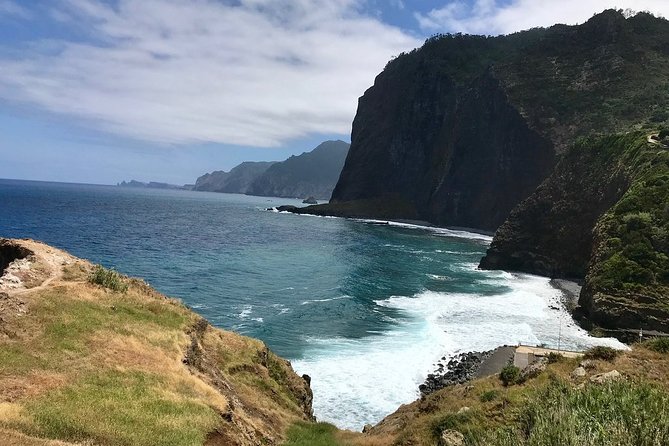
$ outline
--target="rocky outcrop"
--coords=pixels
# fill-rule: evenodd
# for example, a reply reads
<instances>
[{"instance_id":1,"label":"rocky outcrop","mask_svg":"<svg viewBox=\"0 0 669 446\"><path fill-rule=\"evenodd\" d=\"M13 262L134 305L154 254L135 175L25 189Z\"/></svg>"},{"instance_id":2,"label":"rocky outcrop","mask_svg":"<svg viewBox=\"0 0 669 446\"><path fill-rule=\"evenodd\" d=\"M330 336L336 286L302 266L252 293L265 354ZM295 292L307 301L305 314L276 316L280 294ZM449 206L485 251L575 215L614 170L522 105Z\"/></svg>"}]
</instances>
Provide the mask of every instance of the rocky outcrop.
<instances>
[{"instance_id":1,"label":"rocky outcrop","mask_svg":"<svg viewBox=\"0 0 669 446\"><path fill-rule=\"evenodd\" d=\"M483 362L494 352L492 351L484 352L471 352L463 353L450 359L445 365L440 362L437 365L437 370L428 375L424 383L418 387L422 395L427 395L445 387L465 383L473 378ZM442 357L440 360L445 361L447 357Z\"/></svg>"},{"instance_id":2,"label":"rocky outcrop","mask_svg":"<svg viewBox=\"0 0 669 446\"><path fill-rule=\"evenodd\" d=\"M559 157L577 137L596 131L611 131L656 119L667 106L667 94L649 92L661 92L669 61L669 22L642 13L626 19L621 12L609 10L594 17L583 25L571 27L562 25L492 38L477 36L445 35L429 39L422 48L398 57L390 63L360 99L352 131L352 145L329 206L320 208L322 212L339 213L348 208L354 215L381 216L364 210L365 203L373 202L385 218L416 218L437 224L493 230L505 221L513 207L529 196L550 173Z\"/></svg>"},{"instance_id":3,"label":"rocky outcrop","mask_svg":"<svg viewBox=\"0 0 669 446\"><path fill-rule=\"evenodd\" d=\"M256 178L246 192L251 195L293 198L300 198L312 196L316 199L329 200L333 189L339 177L350 145L340 140L324 142L311 151L297 156L292 156L285 161L276 163Z\"/></svg>"},{"instance_id":4,"label":"rocky outcrop","mask_svg":"<svg viewBox=\"0 0 669 446\"><path fill-rule=\"evenodd\" d=\"M564 278L574 278L584 281L576 313L603 327L669 331L669 242L666 235L669 231L666 204L669 200L669 152L649 142L646 132L633 132L625 134L585 139L569 149L552 174L531 196L516 207L507 221L499 228L487 253L480 263L481 268L513 270Z\"/></svg>"},{"instance_id":5,"label":"rocky outcrop","mask_svg":"<svg viewBox=\"0 0 669 446\"><path fill-rule=\"evenodd\" d=\"M536 190L532 195L518 205L504 223L496 232L492 243L479 266L484 269L501 269L539 274L550 277L571 278L582 280L585 276L593 245L593 229L598 219L614 204L620 199L629 186L628 174L620 159L611 159L583 144L578 144L566 153L553 172Z\"/></svg>"}]
</instances>

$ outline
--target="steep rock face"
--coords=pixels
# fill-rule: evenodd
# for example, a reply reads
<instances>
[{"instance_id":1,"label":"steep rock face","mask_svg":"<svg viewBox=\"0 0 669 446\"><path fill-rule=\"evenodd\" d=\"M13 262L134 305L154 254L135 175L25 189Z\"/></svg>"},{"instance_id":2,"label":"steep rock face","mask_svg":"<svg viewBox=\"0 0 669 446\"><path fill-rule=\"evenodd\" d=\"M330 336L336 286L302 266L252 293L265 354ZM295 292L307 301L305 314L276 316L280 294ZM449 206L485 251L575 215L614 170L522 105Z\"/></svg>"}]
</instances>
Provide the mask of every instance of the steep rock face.
<instances>
[{"instance_id":1,"label":"steep rock face","mask_svg":"<svg viewBox=\"0 0 669 446\"><path fill-rule=\"evenodd\" d=\"M487 253L479 265L485 269L502 269L540 274L551 277L584 278L593 244L592 230L603 213L619 200L629 185L625 167L618 158L608 159L581 143L569 150L557 165L554 171L536 190L533 194L514 208L509 217L499 228Z\"/></svg>"},{"instance_id":2,"label":"steep rock face","mask_svg":"<svg viewBox=\"0 0 669 446\"><path fill-rule=\"evenodd\" d=\"M194 190L215 192L236 193L245 194L251 186L251 184L271 166L275 163L272 162L244 162L230 170L230 172L216 171L203 175L197 179Z\"/></svg>"},{"instance_id":3,"label":"steep rock face","mask_svg":"<svg viewBox=\"0 0 669 446\"><path fill-rule=\"evenodd\" d=\"M489 269L503 269L536 273L553 277L586 278L579 302L586 317L599 325L609 328L639 328L669 331L669 217L667 205L669 201L669 151L658 143L648 142L648 135L642 131L583 140L568 150L551 175L534 193L515 208L506 222L499 228L489 249L480 266Z\"/></svg>"},{"instance_id":4,"label":"steep rock face","mask_svg":"<svg viewBox=\"0 0 669 446\"><path fill-rule=\"evenodd\" d=\"M255 179L246 192L251 195L297 198L303 198L311 196L323 200L329 200L333 189L339 177L350 145L342 141L327 141L322 143L312 151L303 153L297 156L293 156L282 162L275 163Z\"/></svg>"},{"instance_id":5,"label":"steep rock face","mask_svg":"<svg viewBox=\"0 0 669 446\"><path fill-rule=\"evenodd\" d=\"M511 208L530 193L550 171L554 161L554 152L550 142L528 127L523 118L509 101L498 81L490 71L479 79L464 93L455 113L450 133L453 135L441 175L436 178L436 189L429 199L428 215L430 220L439 224L461 226L470 226L493 231L503 222Z\"/></svg>"},{"instance_id":6,"label":"steep rock face","mask_svg":"<svg viewBox=\"0 0 669 446\"><path fill-rule=\"evenodd\" d=\"M383 213L398 218L419 218L443 225L465 226L491 230L500 225L514 206L531 193L551 171L559 157L576 138L597 131L617 131L637 123L666 120L667 89L669 74L669 22L644 13L627 19L618 11L608 10L579 26L562 25L492 38L477 36L439 36L429 39L422 48L392 60L361 99L353 126L351 148L331 201L341 210L344 206L355 214L365 213L362 202L374 202Z\"/></svg>"}]
</instances>

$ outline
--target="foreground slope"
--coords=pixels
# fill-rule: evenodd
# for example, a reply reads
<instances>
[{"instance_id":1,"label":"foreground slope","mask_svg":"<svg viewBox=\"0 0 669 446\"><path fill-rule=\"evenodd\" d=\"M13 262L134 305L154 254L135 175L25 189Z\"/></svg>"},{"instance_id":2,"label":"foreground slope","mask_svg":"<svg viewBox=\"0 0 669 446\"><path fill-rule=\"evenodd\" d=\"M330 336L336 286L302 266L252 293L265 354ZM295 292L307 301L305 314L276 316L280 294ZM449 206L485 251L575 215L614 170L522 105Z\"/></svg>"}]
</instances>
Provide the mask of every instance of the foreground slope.
<instances>
[{"instance_id":1,"label":"foreground slope","mask_svg":"<svg viewBox=\"0 0 669 446\"><path fill-rule=\"evenodd\" d=\"M0 239L0 265L3 274L0 280L0 445L67 445L76 443L108 445L272 445L281 442L288 426L295 421L311 419L311 392L306 380L294 373L289 363L273 354L262 342L211 327L207 322L178 302L161 295L143 282L100 269L94 270L91 264L59 250L34 241ZM89 282L92 272L107 288Z\"/></svg>"},{"instance_id":2,"label":"foreground slope","mask_svg":"<svg viewBox=\"0 0 669 446\"><path fill-rule=\"evenodd\" d=\"M617 353L598 347L589 352L592 358L586 360L551 357L550 363L534 367L534 371L510 380L507 386L495 375L439 390L399 409L375 426L366 427L364 435L344 432L323 424L300 423L291 430L286 446L497 446L563 446L567 445L604 446L661 446L669 444L669 339L655 340L636 345L630 351Z\"/></svg>"}]
</instances>

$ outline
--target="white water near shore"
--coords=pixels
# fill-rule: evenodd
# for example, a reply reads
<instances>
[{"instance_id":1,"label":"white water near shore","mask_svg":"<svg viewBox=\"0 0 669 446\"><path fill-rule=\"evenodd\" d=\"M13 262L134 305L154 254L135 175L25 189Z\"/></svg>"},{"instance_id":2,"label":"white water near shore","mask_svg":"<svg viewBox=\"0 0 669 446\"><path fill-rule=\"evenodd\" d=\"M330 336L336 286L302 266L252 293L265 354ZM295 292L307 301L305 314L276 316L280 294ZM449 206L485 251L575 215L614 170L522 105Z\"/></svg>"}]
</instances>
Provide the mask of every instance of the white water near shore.
<instances>
[{"instance_id":1,"label":"white water near shore","mask_svg":"<svg viewBox=\"0 0 669 446\"><path fill-rule=\"evenodd\" d=\"M506 287L507 292L489 295L462 294L425 291L412 296L394 296L376 302L378 306L397 310L405 317L397 321L390 331L356 340L344 339L309 339L310 348L305 352L304 359L293 362L295 369L312 377L315 413L319 420L329 421L343 428L359 430L367 423L376 423L403 404L415 400L419 395L418 386L435 367L435 363L444 355L449 357L461 352L490 350L500 345L532 344L575 350L582 350L595 345L605 345L617 348L626 348L623 344L612 338L594 338L577 326L561 305L562 293L550 285L548 278L497 271L476 271L484 282L490 281ZM461 264L454 267L476 269L476 264Z\"/></svg>"}]
</instances>

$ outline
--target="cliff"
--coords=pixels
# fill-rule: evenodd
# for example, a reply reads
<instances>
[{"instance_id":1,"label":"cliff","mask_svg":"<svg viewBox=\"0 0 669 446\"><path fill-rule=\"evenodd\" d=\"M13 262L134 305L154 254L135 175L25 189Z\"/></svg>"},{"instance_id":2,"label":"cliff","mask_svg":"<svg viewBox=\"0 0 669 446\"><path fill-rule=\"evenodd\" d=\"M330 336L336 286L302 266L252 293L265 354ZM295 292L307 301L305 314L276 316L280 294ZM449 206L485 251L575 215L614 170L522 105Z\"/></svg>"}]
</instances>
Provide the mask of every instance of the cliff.
<instances>
[{"instance_id":1,"label":"cliff","mask_svg":"<svg viewBox=\"0 0 669 446\"><path fill-rule=\"evenodd\" d=\"M215 328L177 301L163 296L141 281L93 265L57 249L34 241L3 239L0 243L1 274L0 283L0 445L61 446L79 444L131 445L276 445L282 443L290 424L311 420L311 392L307 378L297 377L288 362L274 355L262 342Z\"/></svg>"},{"instance_id":2,"label":"cliff","mask_svg":"<svg viewBox=\"0 0 669 446\"><path fill-rule=\"evenodd\" d=\"M551 172L559 158L576 138L595 132L608 132L666 120L668 99L666 86L669 81L669 22L643 12L627 19L619 11L609 10L595 16L585 24L577 26L560 25L497 37L448 35L431 37L421 48L393 59L360 99L352 130L352 144L331 201L339 209L348 209L352 215L366 214L370 202L387 217L421 219L437 224L494 230L505 221L512 208L532 193ZM321 207L318 212L327 212L327 207Z\"/></svg>"},{"instance_id":3,"label":"cliff","mask_svg":"<svg viewBox=\"0 0 669 446\"><path fill-rule=\"evenodd\" d=\"M669 217L667 206L669 202L669 149L644 132L633 132L625 134L586 138L567 151L552 173L533 194L514 209L509 218L497 231L490 248L479 266L490 269L504 269L585 280L579 303L587 319L605 327L669 331Z\"/></svg>"},{"instance_id":4,"label":"cliff","mask_svg":"<svg viewBox=\"0 0 669 446\"><path fill-rule=\"evenodd\" d=\"M271 166L275 163L272 162L243 162L228 172L222 171L216 171L205 174L197 178L195 185L194 190L199 191L204 191L246 194L253 182Z\"/></svg>"},{"instance_id":5,"label":"cliff","mask_svg":"<svg viewBox=\"0 0 669 446\"><path fill-rule=\"evenodd\" d=\"M248 189L247 193L251 195L283 197L292 198L305 198L311 196L323 200L329 200L340 174L350 145L342 141L325 141L311 151L297 156L293 156L282 162L275 163L257 178Z\"/></svg>"}]
</instances>

